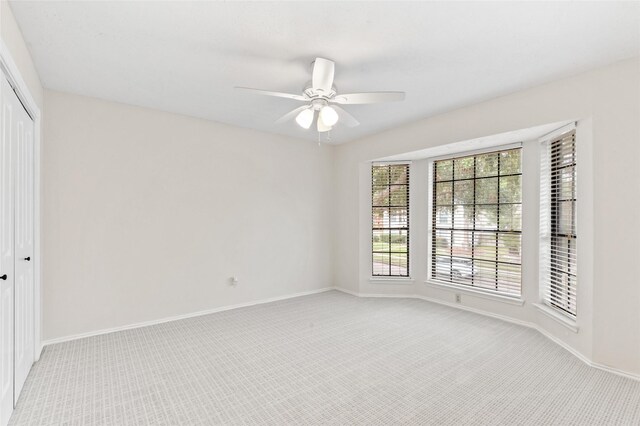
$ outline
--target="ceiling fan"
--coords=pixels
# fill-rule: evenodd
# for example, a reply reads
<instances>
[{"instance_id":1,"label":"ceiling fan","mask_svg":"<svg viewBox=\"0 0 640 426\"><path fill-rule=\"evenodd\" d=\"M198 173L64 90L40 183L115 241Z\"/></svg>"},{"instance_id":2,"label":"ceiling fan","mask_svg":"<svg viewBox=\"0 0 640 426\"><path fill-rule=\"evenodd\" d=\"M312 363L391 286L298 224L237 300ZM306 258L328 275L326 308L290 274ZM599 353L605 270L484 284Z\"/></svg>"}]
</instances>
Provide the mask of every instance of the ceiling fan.
<instances>
[{"instance_id":1,"label":"ceiling fan","mask_svg":"<svg viewBox=\"0 0 640 426\"><path fill-rule=\"evenodd\" d=\"M312 80L305 86L301 95L278 92L242 87L236 87L236 89L255 94L285 98L305 102L306 104L291 111L277 120L277 124L283 123L294 118L298 125L305 129L309 129L315 121L317 131L321 133L330 131L339 121L349 127L356 127L360 123L349 113L338 105L362 104L377 103L404 100L405 92L374 92L343 94L338 94L336 88L333 84L334 79L335 63L330 60L322 58L316 58L312 65Z\"/></svg>"}]
</instances>

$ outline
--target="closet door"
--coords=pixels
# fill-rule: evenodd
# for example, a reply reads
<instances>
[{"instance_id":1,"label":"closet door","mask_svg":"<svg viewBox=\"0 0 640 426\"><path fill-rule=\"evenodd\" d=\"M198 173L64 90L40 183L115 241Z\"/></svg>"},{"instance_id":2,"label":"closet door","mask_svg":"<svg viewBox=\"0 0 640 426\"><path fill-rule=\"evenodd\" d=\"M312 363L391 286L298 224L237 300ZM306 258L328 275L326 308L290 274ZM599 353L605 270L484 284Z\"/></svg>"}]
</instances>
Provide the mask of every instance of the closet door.
<instances>
[{"instance_id":1,"label":"closet door","mask_svg":"<svg viewBox=\"0 0 640 426\"><path fill-rule=\"evenodd\" d=\"M0 291L0 425L6 425L11 414L14 404L14 272L14 187L13 178L14 174L13 165L13 115L17 106L13 100L18 101L4 76L0 72L0 105L1 109L0 130Z\"/></svg>"},{"instance_id":2,"label":"closet door","mask_svg":"<svg viewBox=\"0 0 640 426\"><path fill-rule=\"evenodd\" d=\"M14 230L15 252L15 289L14 320L15 324L14 333L14 362L15 366L14 387L14 406L18 398L34 360L34 271L32 258L34 245L33 238L33 204L34 196L33 175L34 171L33 154L33 122L22 106L15 111L13 123L15 139L14 148L15 169L14 184L15 223Z\"/></svg>"}]
</instances>

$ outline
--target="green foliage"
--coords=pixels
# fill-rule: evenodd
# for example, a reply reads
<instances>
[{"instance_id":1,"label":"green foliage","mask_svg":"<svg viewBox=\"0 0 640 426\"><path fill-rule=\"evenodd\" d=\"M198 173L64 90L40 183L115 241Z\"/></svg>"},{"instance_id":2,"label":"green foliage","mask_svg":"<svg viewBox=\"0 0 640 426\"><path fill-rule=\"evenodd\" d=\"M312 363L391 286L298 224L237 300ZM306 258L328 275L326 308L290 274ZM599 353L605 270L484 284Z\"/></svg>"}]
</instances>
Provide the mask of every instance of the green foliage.
<instances>
[{"instance_id":1,"label":"green foliage","mask_svg":"<svg viewBox=\"0 0 640 426\"><path fill-rule=\"evenodd\" d=\"M453 177L452 171L453 171L453 160L444 160L435 162L435 181L451 180Z\"/></svg>"},{"instance_id":2,"label":"green foliage","mask_svg":"<svg viewBox=\"0 0 640 426\"><path fill-rule=\"evenodd\" d=\"M474 180L466 180L462 181L454 181L454 204L473 204L474 196Z\"/></svg>"},{"instance_id":3,"label":"green foliage","mask_svg":"<svg viewBox=\"0 0 640 426\"><path fill-rule=\"evenodd\" d=\"M500 175L516 174L521 173L521 149L513 149L515 150L504 151L500 153Z\"/></svg>"},{"instance_id":4,"label":"green foliage","mask_svg":"<svg viewBox=\"0 0 640 426\"><path fill-rule=\"evenodd\" d=\"M444 182L440 183L436 183L436 205L452 205L453 197L452 199L453 187L452 182Z\"/></svg>"},{"instance_id":5,"label":"green foliage","mask_svg":"<svg viewBox=\"0 0 640 426\"><path fill-rule=\"evenodd\" d=\"M476 204L494 204L498 202L498 178L485 178L476 180Z\"/></svg>"},{"instance_id":6,"label":"green foliage","mask_svg":"<svg viewBox=\"0 0 640 426\"><path fill-rule=\"evenodd\" d=\"M483 177L498 176L498 153L490 153L476 156L476 177Z\"/></svg>"},{"instance_id":7,"label":"green foliage","mask_svg":"<svg viewBox=\"0 0 640 426\"><path fill-rule=\"evenodd\" d=\"M406 206L408 202L408 190L409 166L405 164L399 165L376 165L372 166L372 200L374 206L387 206L391 205L398 206Z\"/></svg>"},{"instance_id":8,"label":"green foliage","mask_svg":"<svg viewBox=\"0 0 640 426\"><path fill-rule=\"evenodd\" d=\"M464 179L473 178L474 174L474 157L467 157L463 158L459 158L454 160L454 179Z\"/></svg>"},{"instance_id":9,"label":"green foliage","mask_svg":"<svg viewBox=\"0 0 640 426\"><path fill-rule=\"evenodd\" d=\"M400 235L396 234L392 235L386 234L374 235L372 239L373 243L385 243L398 244L406 246L407 244L407 235Z\"/></svg>"}]
</instances>

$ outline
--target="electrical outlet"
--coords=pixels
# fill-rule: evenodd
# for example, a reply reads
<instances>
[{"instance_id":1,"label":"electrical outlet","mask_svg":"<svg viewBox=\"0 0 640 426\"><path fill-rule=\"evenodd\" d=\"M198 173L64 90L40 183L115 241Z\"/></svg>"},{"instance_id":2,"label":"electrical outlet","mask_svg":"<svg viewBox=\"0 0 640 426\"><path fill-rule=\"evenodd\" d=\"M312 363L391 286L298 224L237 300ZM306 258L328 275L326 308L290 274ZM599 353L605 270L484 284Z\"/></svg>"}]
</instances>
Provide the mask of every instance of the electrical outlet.
<instances>
[{"instance_id":1,"label":"electrical outlet","mask_svg":"<svg viewBox=\"0 0 640 426\"><path fill-rule=\"evenodd\" d=\"M461 295L459 294L455 294L455 302L457 303L461 303Z\"/></svg>"}]
</instances>

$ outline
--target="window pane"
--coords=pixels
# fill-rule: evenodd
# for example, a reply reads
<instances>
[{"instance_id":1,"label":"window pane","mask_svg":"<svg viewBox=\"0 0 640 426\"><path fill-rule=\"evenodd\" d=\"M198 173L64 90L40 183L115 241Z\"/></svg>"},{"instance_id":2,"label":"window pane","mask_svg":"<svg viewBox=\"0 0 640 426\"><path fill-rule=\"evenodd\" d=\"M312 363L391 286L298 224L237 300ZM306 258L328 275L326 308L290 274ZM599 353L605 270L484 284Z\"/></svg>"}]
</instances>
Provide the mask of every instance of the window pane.
<instances>
[{"instance_id":1,"label":"window pane","mask_svg":"<svg viewBox=\"0 0 640 426\"><path fill-rule=\"evenodd\" d=\"M372 221L373 228L389 228L389 208L381 208L375 207L371 209L373 214Z\"/></svg>"},{"instance_id":2,"label":"window pane","mask_svg":"<svg viewBox=\"0 0 640 426\"><path fill-rule=\"evenodd\" d=\"M408 250L408 244L407 231L403 230L390 230L390 252L402 252L406 253Z\"/></svg>"},{"instance_id":3,"label":"window pane","mask_svg":"<svg viewBox=\"0 0 640 426\"><path fill-rule=\"evenodd\" d=\"M553 240L554 243L551 255L554 262L554 269L575 275L577 271L576 268L576 241L567 237L555 237Z\"/></svg>"},{"instance_id":4,"label":"window pane","mask_svg":"<svg viewBox=\"0 0 640 426\"><path fill-rule=\"evenodd\" d=\"M390 258L391 260L391 275L398 276L407 276L408 272L407 268L408 266L407 257L407 253L401 254L396 253L392 253Z\"/></svg>"},{"instance_id":5,"label":"window pane","mask_svg":"<svg viewBox=\"0 0 640 426\"><path fill-rule=\"evenodd\" d=\"M473 261L470 259L462 259L453 257L451 263L451 270L453 281L459 284L471 285L473 280Z\"/></svg>"},{"instance_id":6,"label":"window pane","mask_svg":"<svg viewBox=\"0 0 640 426\"><path fill-rule=\"evenodd\" d=\"M573 201L562 201L558 203L557 231L560 234L568 235L572 235L575 233L574 226L575 220L574 216Z\"/></svg>"},{"instance_id":7,"label":"window pane","mask_svg":"<svg viewBox=\"0 0 640 426\"><path fill-rule=\"evenodd\" d=\"M389 230L373 230L372 241L372 252L389 252Z\"/></svg>"},{"instance_id":8,"label":"window pane","mask_svg":"<svg viewBox=\"0 0 640 426\"><path fill-rule=\"evenodd\" d=\"M394 185L390 187L390 206L408 206L408 186L404 185Z\"/></svg>"},{"instance_id":9,"label":"window pane","mask_svg":"<svg viewBox=\"0 0 640 426\"><path fill-rule=\"evenodd\" d=\"M449 281L451 277L451 259L452 258L448 257L437 256L436 255L434 265L431 267L435 269L435 278Z\"/></svg>"},{"instance_id":10,"label":"window pane","mask_svg":"<svg viewBox=\"0 0 640 426\"><path fill-rule=\"evenodd\" d=\"M496 233L480 232L474 232L474 258L484 260L489 260L496 261Z\"/></svg>"},{"instance_id":11,"label":"window pane","mask_svg":"<svg viewBox=\"0 0 640 426\"><path fill-rule=\"evenodd\" d=\"M486 154L478 155L476 159L476 177L498 176L498 161L499 153L490 153Z\"/></svg>"},{"instance_id":12,"label":"window pane","mask_svg":"<svg viewBox=\"0 0 640 426\"><path fill-rule=\"evenodd\" d=\"M498 286L499 290L503 292L515 294L519 294L520 281L521 273L521 265L502 264L498 264Z\"/></svg>"},{"instance_id":13,"label":"window pane","mask_svg":"<svg viewBox=\"0 0 640 426\"><path fill-rule=\"evenodd\" d=\"M401 208L397 209L392 207L389 211L389 226L392 228L406 228L409 224L409 210L406 208Z\"/></svg>"},{"instance_id":14,"label":"window pane","mask_svg":"<svg viewBox=\"0 0 640 426\"><path fill-rule=\"evenodd\" d=\"M517 263L521 263L521 234L498 234L498 261L502 262Z\"/></svg>"},{"instance_id":15,"label":"window pane","mask_svg":"<svg viewBox=\"0 0 640 426\"><path fill-rule=\"evenodd\" d=\"M372 166L372 186L385 186L389 184L389 170L388 166Z\"/></svg>"},{"instance_id":16,"label":"window pane","mask_svg":"<svg viewBox=\"0 0 640 426\"><path fill-rule=\"evenodd\" d=\"M454 182L454 204L472 204L474 197L474 185L473 180L467 180L463 181L458 181Z\"/></svg>"},{"instance_id":17,"label":"window pane","mask_svg":"<svg viewBox=\"0 0 640 426\"><path fill-rule=\"evenodd\" d=\"M436 205L452 205L452 196L453 186L452 182L443 182L441 183L436 183L435 187L436 201Z\"/></svg>"},{"instance_id":18,"label":"window pane","mask_svg":"<svg viewBox=\"0 0 640 426\"><path fill-rule=\"evenodd\" d=\"M513 205L500 205L500 231L521 231L522 213L522 204L515 204Z\"/></svg>"},{"instance_id":19,"label":"window pane","mask_svg":"<svg viewBox=\"0 0 640 426\"><path fill-rule=\"evenodd\" d=\"M391 165L390 168L390 184L404 184L404 185L408 184L408 168L404 165Z\"/></svg>"},{"instance_id":20,"label":"window pane","mask_svg":"<svg viewBox=\"0 0 640 426\"><path fill-rule=\"evenodd\" d=\"M469 230L473 228L474 206L472 205L456 205L454 208L453 229L465 229Z\"/></svg>"},{"instance_id":21,"label":"window pane","mask_svg":"<svg viewBox=\"0 0 640 426\"><path fill-rule=\"evenodd\" d=\"M376 186L372 188L372 206L389 206L389 186L381 187Z\"/></svg>"},{"instance_id":22,"label":"window pane","mask_svg":"<svg viewBox=\"0 0 640 426\"><path fill-rule=\"evenodd\" d=\"M475 229L488 230L497 230L497 217L498 205L486 205L484 206L476 206L475 217Z\"/></svg>"},{"instance_id":23,"label":"window pane","mask_svg":"<svg viewBox=\"0 0 640 426\"><path fill-rule=\"evenodd\" d=\"M467 157L465 158L454 159L454 179L459 180L457 179L462 179L473 178L474 172L474 157Z\"/></svg>"},{"instance_id":24,"label":"window pane","mask_svg":"<svg viewBox=\"0 0 640 426\"><path fill-rule=\"evenodd\" d=\"M496 269L497 267L496 262L492 262L479 260L474 260L474 286L495 290L496 288L496 276L497 278Z\"/></svg>"},{"instance_id":25,"label":"window pane","mask_svg":"<svg viewBox=\"0 0 640 426\"><path fill-rule=\"evenodd\" d=\"M504 151L500 153L500 175L517 174L521 174L521 149L514 149L516 150Z\"/></svg>"},{"instance_id":26,"label":"window pane","mask_svg":"<svg viewBox=\"0 0 640 426\"><path fill-rule=\"evenodd\" d=\"M462 231L453 231L452 240L452 256L472 258L473 232Z\"/></svg>"},{"instance_id":27,"label":"window pane","mask_svg":"<svg viewBox=\"0 0 640 426\"><path fill-rule=\"evenodd\" d=\"M452 225L452 208L448 206L437 206L435 210L435 222L437 227L444 228L450 228Z\"/></svg>"},{"instance_id":28,"label":"window pane","mask_svg":"<svg viewBox=\"0 0 640 426\"><path fill-rule=\"evenodd\" d=\"M436 255L450 255L451 231L441 230L437 230L434 245L435 243L435 251Z\"/></svg>"},{"instance_id":29,"label":"window pane","mask_svg":"<svg viewBox=\"0 0 640 426\"><path fill-rule=\"evenodd\" d=\"M399 228L408 226L408 208L389 208L389 226L392 228Z\"/></svg>"},{"instance_id":30,"label":"window pane","mask_svg":"<svg viewBox=\"0 0 640 426\"><path fill-rule=\"evenodd\" d=\"M498 178L483 178L475 181L476 187L476 204L494 204L498 203Z\"/></svg>"},{"instance_id":31,"label":"window pane","mask_svg":"<svg viewBox=\"0 0 640 426\"><path fill-rule=\"evenodd\" d=\"M555 189L556 190L552 189L552 193L557 194L555 193L560 192L556 195L558 196L560 200L573 200L575 197L574 189L575 171L575 167L571 166L561 169L558 177L560 181L558 182L559 188Z\"/></svg>"},{"instance_id":32,"label":"window pane","mask_svg":"<svg viewBox=\"0 0 640 426\"><path fill-rule=\"evenodd\" d=\"M449 180L453 178L453 160L446 160L444 161L439 161L435 162L435 175L436 181Z\"/></svg>"},{"instance_id":33,"label":"window pane","mask_svg":"<svg viewBox=\"0 0 640 426\"><path fill-rule=\"evenodd\" d=\"M390 254L386 253L373 253L373 275L390 275Z\"/></svg>"},{"instance_id":34,"label":"window pane","mask_svg":"<svg viewBox=\"0 0 640 426\"><path fill-rule=\"evenodd\" d=\"M508 176L500 178L500 203L521 203L521 176Z\"/></svg>"}]
</instances>

